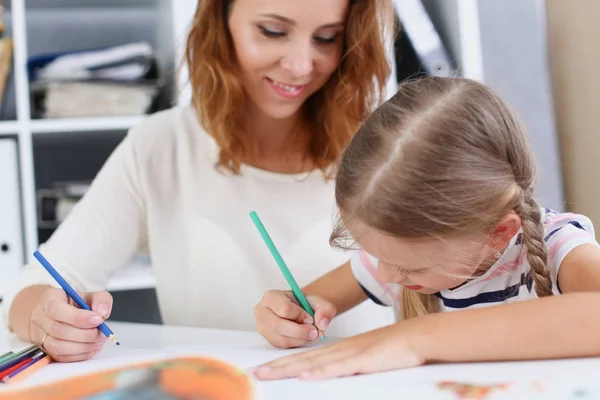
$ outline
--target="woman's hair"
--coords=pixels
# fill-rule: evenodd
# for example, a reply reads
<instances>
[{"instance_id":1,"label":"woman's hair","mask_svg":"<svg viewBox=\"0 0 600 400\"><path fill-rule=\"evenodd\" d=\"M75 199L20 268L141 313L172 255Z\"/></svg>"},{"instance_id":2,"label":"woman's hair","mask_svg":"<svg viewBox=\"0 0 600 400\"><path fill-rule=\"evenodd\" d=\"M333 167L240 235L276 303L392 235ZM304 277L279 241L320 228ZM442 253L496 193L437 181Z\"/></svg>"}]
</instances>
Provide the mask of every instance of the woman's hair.
<instances>
[{"instance_id":1,"label":"woman's hair","mask_svg":"<svg viewBox=\"0 0 600 400\"><path fill-rule=\"evenodd\" d=\"M306 155L316 167L325 172L338 161L342 151L360 124L383 98L386 84L391 71L387 58L386 41L396 30L394 9L391 0L349 0L343 55L337 69L323 87L308 99L304 108L310 133L310 137ZM203 126L215 140L221 149L217 166L238 173L244 156L243 137L246 133L247 117L244 105L248 100L240 81L235 52L228 27L229 10L235 0L200 0L198 4L187 40L185 58L188 66L192 88L192 102Z\"/></svg>"},{"instance_id":2,"label":"woman's hair","mask_svg":"<svg viewBox=\"0 0 600 400\"><path fill-rule=\"evenodd\" d=\"M358 222L395 237L414 238L458 238L478 232L489 234L507 213L513 211L522 219L523 239L537 296L552 295L540 208L533 196L536 176L535 160L523 126L515 114L491 89L475 81L462 78L427 77L402 84L396 94L373 113L355 135L342 156L336 179L335 197L341 218L329 239L334 247L345 247L349 236L347 229ZM405 319L438 311L438 302L433 295L422 294L402 288L402 313Z\"/></svg>"}]
</instances>

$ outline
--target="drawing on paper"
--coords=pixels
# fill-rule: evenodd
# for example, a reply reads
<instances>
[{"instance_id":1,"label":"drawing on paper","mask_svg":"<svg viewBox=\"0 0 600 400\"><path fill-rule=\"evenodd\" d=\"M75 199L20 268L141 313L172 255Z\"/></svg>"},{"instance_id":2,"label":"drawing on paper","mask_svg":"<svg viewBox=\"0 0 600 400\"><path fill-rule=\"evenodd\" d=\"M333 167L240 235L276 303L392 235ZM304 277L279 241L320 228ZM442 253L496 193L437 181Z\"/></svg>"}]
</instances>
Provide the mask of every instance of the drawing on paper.
<instances>
[{"instance_id":1,"label":"drawing on paper","mask_svg":"<svg viewBox=\"0 0 600 400\"><path fill-rule=\"evenodd\" d=\"M450 381L443 381L438 383L438 388L444 390L453 392L458 396L457 399L466 400L482 400L488 397L494 391L506 390L509 386L506 384L487 384L489 385L480 384L466 383Z\"/></svg>"},{"instance_id":2,"label":"drawing on paper","mask_svg":"<svg viewBox=\"0 0 600 400\"><path fill-rule=\"evenodd\" d=\"M158 360L130 365L62 380L29 388L24 388L17 392L0 392L0 400L17 397L21 400L69 400L73 399L96 400L129 400L144 398L175 400L227 400L232 399L253 400L253 387L249 376L234 366L218 360L201 357L187 357Z\"/></svg>"}]
</instances>

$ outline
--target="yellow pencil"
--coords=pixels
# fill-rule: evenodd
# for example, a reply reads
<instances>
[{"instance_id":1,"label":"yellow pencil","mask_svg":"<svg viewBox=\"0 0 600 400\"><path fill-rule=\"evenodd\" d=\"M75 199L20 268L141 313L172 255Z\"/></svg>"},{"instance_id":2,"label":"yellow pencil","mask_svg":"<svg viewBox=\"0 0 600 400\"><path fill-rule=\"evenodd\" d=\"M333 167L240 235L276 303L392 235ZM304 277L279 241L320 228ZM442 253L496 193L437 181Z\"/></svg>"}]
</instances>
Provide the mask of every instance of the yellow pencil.
<instances>
[{"instance_id":1,"label":"yellow pencil","mask_svg":"<svg viewBox=\"0 0 600 400\"><path fill-rule=\"evenodd\" d=\"M19 372L15 375L10 377L8 376L3 379L3 383L7 383L8 384L22 381L37 372L45 366L46 366L52 361L51 356L47 355L39 360L35 360L30 362L29 366L24 366L24 369Z\"/></svg>"}]
</instances>

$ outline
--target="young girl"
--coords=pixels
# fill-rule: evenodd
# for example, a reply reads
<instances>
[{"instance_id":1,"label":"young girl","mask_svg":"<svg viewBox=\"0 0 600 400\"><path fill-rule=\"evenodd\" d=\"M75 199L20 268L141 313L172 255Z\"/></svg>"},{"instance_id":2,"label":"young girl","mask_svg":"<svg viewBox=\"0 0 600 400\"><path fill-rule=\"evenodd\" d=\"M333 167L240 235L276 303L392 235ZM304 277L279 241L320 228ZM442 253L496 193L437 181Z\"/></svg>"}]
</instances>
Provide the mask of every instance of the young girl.
<instances>
[{"instance_id":1,"label":"young girl","mask_svg":"<svg viewBox=\"0 0 600 400\"><path fill-rule=\"evenodd\" d=\"M335 196L341 219L330 240L337 247L346 248L355 241L360 247L349 268L333 271L308 287L318 327L324 330L331 318L366 299L361 290L377 303L396 307L403 321L322 347L272 361L254 370L259 379L276 379L289 377L324 378L410 367L430 362L452 362L536 359L600 355L600 252L590 220L584 216L541 209L534 197L535 163L523 126L496 94L480 83L460 78L427 78L403 84L396 95L374 112L345 150L337 176ZM255 309L258 329L270 342L285 348L305 342L312 319L290 300L289 292L269 292ZM351 270L358 285L346 278Z\"/></svg>"}]
</instances>

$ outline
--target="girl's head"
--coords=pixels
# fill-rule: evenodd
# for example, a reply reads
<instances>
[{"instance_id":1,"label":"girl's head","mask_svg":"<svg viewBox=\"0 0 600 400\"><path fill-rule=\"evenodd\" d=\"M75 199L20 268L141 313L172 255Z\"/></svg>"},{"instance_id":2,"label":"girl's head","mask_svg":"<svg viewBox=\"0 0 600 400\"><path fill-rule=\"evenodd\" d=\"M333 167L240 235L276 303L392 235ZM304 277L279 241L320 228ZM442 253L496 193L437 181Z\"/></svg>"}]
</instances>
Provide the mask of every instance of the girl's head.
<instances>
[{"instance_id":1,"label":"girl's head","mask_svg":"<svg viewBox=\"0 0 600 400\"><path fill-rule=\"evenodd\" d=\"M437 303L431 295L441 290L457 287L474 275L484 273L494 262L512 238L521 228L538 295L552 294L544 242L540 210L533 196L535 180L535 161L523 127L509 107L488 87L469 79L428 77L403 84L395 95L372 114L354 137L343 154L336 180L336 200L342 219L330 238L334 245L343 248L346 231L366 251L379 259L378 273L381 280L401 284L403 288L403 310L405 318L435 312Z\"/></svg>"},{"instance_id":2,"label":"girl's head","mask_svg":"<svg viewBox=\"0 0 600 400\"><path fill-rule=\"evenodd\" d=\"M238 172L244 153L244 136L252 119L280 120L299 117L311 135L307 151L309 158L318 168L325 169L338 160L341 151L383 92L390 70L387 60L384 31L391 32L394 14L391 0L200 0L187 41L186 57L193 89L193 102L205 127L216 140L221 149L219 166Z\"/></svg>"}]
</instances>

